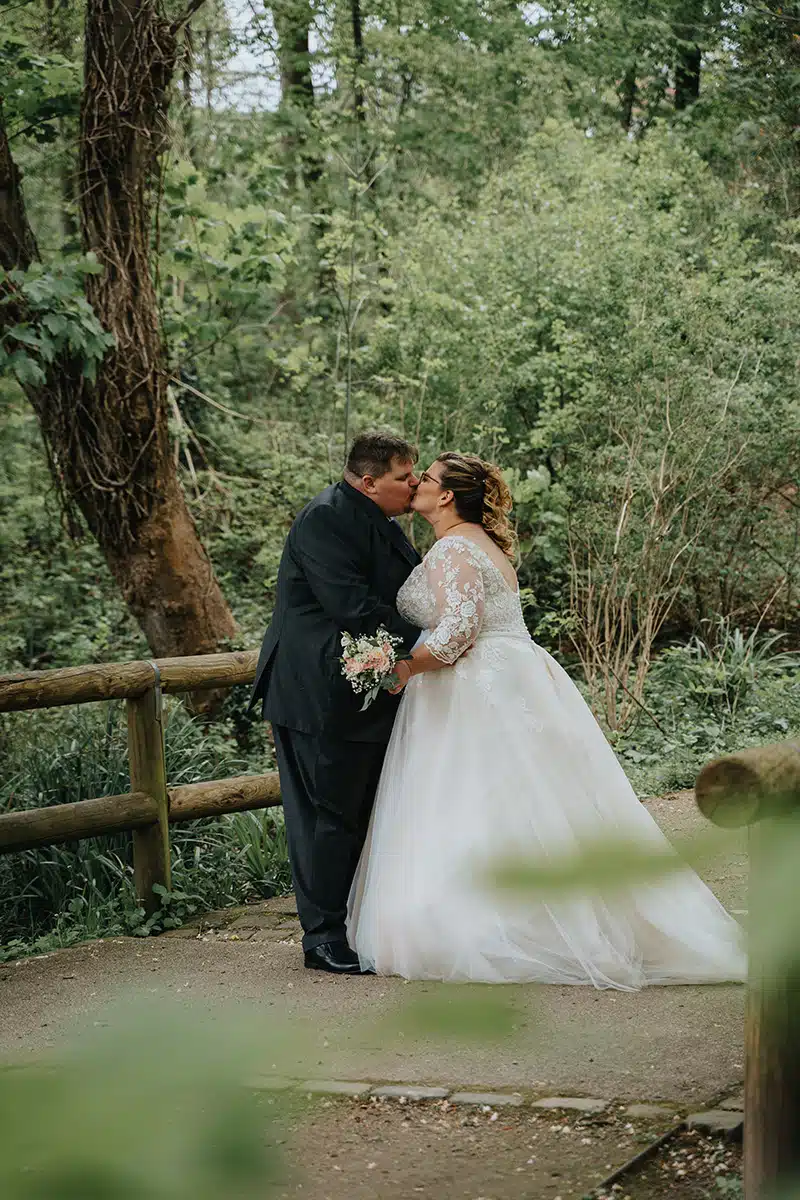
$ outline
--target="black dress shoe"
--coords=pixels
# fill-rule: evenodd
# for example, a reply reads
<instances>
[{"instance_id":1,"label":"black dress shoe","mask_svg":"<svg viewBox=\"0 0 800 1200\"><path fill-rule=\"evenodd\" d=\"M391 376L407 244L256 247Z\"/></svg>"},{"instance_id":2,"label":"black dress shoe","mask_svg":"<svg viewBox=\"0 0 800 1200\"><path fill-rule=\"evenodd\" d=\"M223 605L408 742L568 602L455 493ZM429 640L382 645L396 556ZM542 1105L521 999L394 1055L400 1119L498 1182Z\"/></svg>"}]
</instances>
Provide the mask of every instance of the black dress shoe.
<instances>
[{"instance_id":1,"label":"black dress shoe","mask_svg":"<svg viewBox=\"0 0 800 1200\"><path fill-rule=\"evenodd\" d=\"M336 974L374 974L371 970L362 970L358 956L345 941L340 940L320 944L304 952L305 968L321 970Z\"/></svg>"}]
</instances>

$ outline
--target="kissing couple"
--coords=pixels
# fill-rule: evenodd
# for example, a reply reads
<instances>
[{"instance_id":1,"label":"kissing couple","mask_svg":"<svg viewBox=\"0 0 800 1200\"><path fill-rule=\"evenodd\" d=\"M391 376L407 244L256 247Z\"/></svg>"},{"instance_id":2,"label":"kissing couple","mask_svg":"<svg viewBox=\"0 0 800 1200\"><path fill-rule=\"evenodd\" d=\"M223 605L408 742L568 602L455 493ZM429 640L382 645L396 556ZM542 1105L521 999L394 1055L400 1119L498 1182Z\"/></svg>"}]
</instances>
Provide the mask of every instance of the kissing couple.
<instances>
[{"instance_id":1,"label":"kissing couple","mask_svg":"<svg viewBox=\"0 0 800 1200\"><path fill-rule=\"evenodd\" d=\"M741 930L700 878L676 857L675 869L650 881L547 895L496 890L490 875L504 859L554 868L613 840L654 855L671 854L669 844L634 792L587 704L563 668L527 633L517 584L511 495L498 467L471 455L445 451L419 473L415 446L394 435L371 431L354 439L342 480L324 489L296 516L281 556L274 613L262 645L251 701L272 724L306 967L342 974L376 974L449 981L578 984L634 991L645 985L739 981L747 974ZM365 709L342 671L342 635L374 636L380 628L401 641L406 656L396 664L397 684ZM422 561L395 518L411 510L430 524L436 541Z\"/></svg>"}]
</instances>

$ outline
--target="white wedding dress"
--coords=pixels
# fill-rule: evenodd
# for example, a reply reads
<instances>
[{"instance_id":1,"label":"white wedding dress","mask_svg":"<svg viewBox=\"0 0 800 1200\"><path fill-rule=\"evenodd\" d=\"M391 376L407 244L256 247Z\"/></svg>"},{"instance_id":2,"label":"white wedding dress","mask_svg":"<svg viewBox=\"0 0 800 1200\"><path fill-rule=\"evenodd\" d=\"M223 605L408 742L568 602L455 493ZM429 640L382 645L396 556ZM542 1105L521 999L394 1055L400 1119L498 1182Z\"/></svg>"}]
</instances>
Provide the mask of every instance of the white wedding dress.
<instances>
[{"instance_id":1,"label":"white wedding dress","mask_svg":"<svg viewBox=\"0 0 800 1200\"><path fill-rule=\"evenodd\" d=\"M427 629L426 644L437 657L454 666L413 677L405 689L384 764L368 835L350 894L347 935L363 964L382 974L433 980L575 984L631 990L647 985L736 981L746 976L741 930L695 873L684 865L649 882L545 897L497 891L488 878L493 867L510 857L551 866L615 837L656 853L669 852L669 843L636 796L586 703L564 670L527 634L519 597L487 554L469 539L451 534L439 540L400 590L397 605L403 617Z\"/></svg>"}]
</instances>

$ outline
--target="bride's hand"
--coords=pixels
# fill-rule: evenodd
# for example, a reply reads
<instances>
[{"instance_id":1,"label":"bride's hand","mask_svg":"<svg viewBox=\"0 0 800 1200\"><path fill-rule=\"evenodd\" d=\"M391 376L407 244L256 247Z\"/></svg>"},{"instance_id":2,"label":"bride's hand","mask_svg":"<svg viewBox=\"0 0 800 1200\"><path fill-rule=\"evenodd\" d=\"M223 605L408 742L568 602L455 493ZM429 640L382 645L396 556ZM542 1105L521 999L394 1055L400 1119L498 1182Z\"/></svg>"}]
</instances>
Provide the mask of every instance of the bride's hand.
<instances>
[{"instance_id":1,"label":"bride's hand","mask_svg":"<svg viewBox=\"0 0 800 1200\"><path fill-rule=\"evenodd\" d=\"M412 673L408 660L401 660L397 665L395 672L398 677L398 683L393 687L388 689L390 694L395 695L401 692L408 682Z\"/></svg>"}]
</instances>

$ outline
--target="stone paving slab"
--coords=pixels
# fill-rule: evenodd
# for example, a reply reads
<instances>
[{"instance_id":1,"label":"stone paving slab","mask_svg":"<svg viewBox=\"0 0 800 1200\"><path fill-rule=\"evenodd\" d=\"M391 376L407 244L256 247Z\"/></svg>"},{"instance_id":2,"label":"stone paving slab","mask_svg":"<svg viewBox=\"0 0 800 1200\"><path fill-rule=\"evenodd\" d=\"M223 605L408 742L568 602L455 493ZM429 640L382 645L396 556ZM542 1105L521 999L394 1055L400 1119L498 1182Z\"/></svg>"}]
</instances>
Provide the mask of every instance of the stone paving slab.
<instances>
[{"instance_id":1,"label":"stone paving slab","mask_svg":"<svg viewBox=\"0 0 800 1200\"><path fill-rule=\"evenodd\" d=\"M533 1102L533 1108L551 1109L589 1113L598 1113L604 1111L609 1103L604 1099L576 1097L547 1097Z\"/></svg>"},{"instance_id":2,"label":"stone paving slab","mask_svg":"<svg viewBox=\"0 0 800 1200\"><path fill-rule=\"evenodd\" d=\"M484 1093L463 1091L450 1094L447 1101L452 1104L473 1105L492 1108L505 1107L520 1107L523 1103L523 1097L518 1093L500 1093L490 1092Z\"/></svg>"},{"instance_id":3,"label":"stone paving slab","mask_svg":"<svg viewBox=\"0 0 800 1200\"><path fill-rule=\"evenodd\" d=\"M287 924L293 924L290 920L269 912L254 912L253 914L240 917L227 926L227 931L252 930L273 930Z\"/></svg>"},{"instance_id":4,"label":"stone paving slab","mask_svg":"<svg viewBox=\"0 0 800 1200\"><path fill-rule=\"evenodd\" d=\"M484 1110L524 1106L556 1112L574 1112L587 1117L613 1109L618 1119L622 1115L633 1120L685 1121L688 1126L713 1133L735 1129L743 1122L743 1112L739 1101L743 1093L721 1102L714 1108L691 1114L683 1119L675 1108L662 1104L637 1103L626 1105L607 1099L580 1097L537 1097L516 1092L476 1091L452 1091L446 1086L419 1086L411 1084L375 1085L369 1081L338 1080L294 1080L269 1076L249 1081L254 1089L275 1090L295 1089L310 1094L330 1095L356 1098L368 1096L377 1099L396 1099L402 1101L441 1101L448 1105L478 1106Z\"/></svg>"},{"instance_id":5,"label":"stone paving slab","mask_svg":"<svg viewBox=\"0 0 800 1200\"><path fill-rule=\"evenodd\" d=\"M360 1097L369 1094L373 1089L373 1084L366 1082L358 1082L327 1080L311 1080L303 1082L298 1085L301 1091L321 1095L335 1095L351 1097Z\"/></svg>"},{"instance_id":6,"label":"stone paving slab","mask_svg":"<svg viewBox=\"0 0 800 1200\"><path fill-rule=\"evenodd\" d=\"M246 1081L246 1085L255 1090L259 1090L282 1091L292 1089L299 1085L297 1080L273 1076L258 1076Z\"/></svg>"},{"instance_id":7,"label":"stone paving slab","mask_svg":"<svg viewBox=\"0 0 800 1200\"><path fill-rule=\"evenodd\" d=\"M692 1114L686 1117L686 1123L689 1128L694 1128L713 1133L721 1133L728 1132L738 1129L743 1123L743 1113L720 1108Z\"/></svg>"},{"instance_id":8,"label":"stone paving slab","mask_svg":"<svg viewBox=\"0 0 800 1200\"><path fill-rule=\"evenodd\" d=\"M371 1094L379 1098L394 1098L399 1100L416 1101L446 1099L449 1094L449 1089L442 1087L419 1086L409 1085L388 1085L373 1088Z\"/></svg>"}]
</instances>

